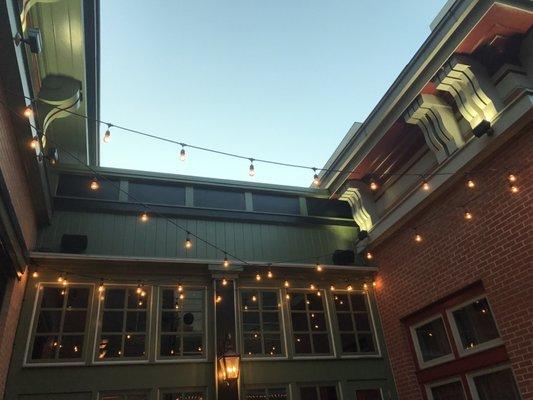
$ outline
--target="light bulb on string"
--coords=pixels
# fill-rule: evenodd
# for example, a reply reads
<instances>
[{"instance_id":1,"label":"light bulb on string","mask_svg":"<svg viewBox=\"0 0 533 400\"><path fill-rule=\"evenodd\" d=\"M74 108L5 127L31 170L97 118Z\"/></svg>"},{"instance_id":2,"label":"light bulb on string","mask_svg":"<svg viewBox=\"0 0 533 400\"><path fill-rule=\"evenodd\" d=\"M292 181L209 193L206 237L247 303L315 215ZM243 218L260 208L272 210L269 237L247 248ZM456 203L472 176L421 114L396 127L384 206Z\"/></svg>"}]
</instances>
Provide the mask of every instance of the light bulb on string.
<instances>
[{"instance_id":1,"label":"light bulb on string","mask_svg":"<svg viewBox=\"0 0 533 400\"><path fill-rule=\"evenodd\" d=\"M427 180L424 179L422 182L421 186L422 190L427 191L431 190L430 189L430 186Z\"/></svg>"},{"instance_id":2,"label":"light bulb on string","mask_svg":"<svg viewBox=\"0 0 533 400\"><path fill-rule=\"evenodd\" d=\"M228 259L226 252L224 257L223 264L223 265L225 268L229 267L230 263Z\"/></svg>"},{"instance_id":3,"label":"light bulb on string","mask_svg":"<svg viewBox=\"0 0 533 400\"><path fill-rule=\"evenodd\" d=\"M509 182L513 183L517 181L518 179L517 175L513 173L509 173L507 178L509 181Z\"/></svg>"},{"instance_id":4,"label":"light bulb on string","mask_svg":"<svg viewBox=\"0 0 533 400\"><path fill-rule=\"evenodd\" d=\"M414 237L413 238L415 242L419 243L423 241L423 237L419 233L415 231Z\"/></svg>"},{"instance_id":5,"label":"light bulb on string","mask_svg":"<svg viewBox=\"0 0 533 400\"><path fill-rule=\"evenodd\" d=\"M373 255L370 251L366 251L365 256L365 257L367 260L371 260L375 257Z\"/></svg>"},{"instance_id":6,"label":"light bulb on string","mask_svg":"<svg viewBox=\"0 0 533 400\"><path fill-rule=\"evenodd\" d=\"M511 183L510 188L511 193L518 193L519 191L519 187L517 186L518 185L512 184Z\"/></svg>"},{"instance_id":7,"label":"light bulb on string","mask_svg":"<svg viewBox=\"0 0 533 400\"><path fill-rule=\"evenodd\" d=\"M316 287L312 282L309 286L310 291L311 290L315 290L316 288Z\"/></svg>"},{"instance_id":8,"label":"light bulb on string","mask_svg":"<svg viewBox=\"0 0 533 400\"><path fill-rule=\"evenodd\" d=\"M227 286L228 282L228 281L225 277L223 278L222 278L221 282L222 286Z\"/></svg>"},{"instance_id":9,"label":"light bulb on string","mask_svg":"<svg viewBox=\"0 0 533 400\"><path fill-rule=\"evenodd\" d=\"M250 160L249 172L248 173L250 177L254 177L255 175L255 170L254 163L253 165L254 159L252 158L248 159Z\"/></svg>"},{"instance_id":10,"label":"light bulb on string","mask_svg":"<svg viewBox=\"0 0 533 400\"><path fill-rule=\"evenodd\" d=\"M346 288L347 291L353 291L353 286L350 284L348 284Z\"/></svg>"},{"instance_id":11,"label":"light bulb on string","mask_svg":"<svg viewBox=\"0 0 533 400\"><path fill-rule=\"evenodd\" d=\"M220 303L222 300L222 296L218 295L219 296L216 296L215 302L218 303Z\"/></svg>"},{"instance_id":12,"label":"light bulb on string","mask_svg":"<svg viewBox=\"0 0 533 400\"><path fill-rule=\"evenodd\" d=\"M101 293L104 292L105 288L104 285L104 281L102 277L100 280L100 283L98 287L98 291Z\"/></svg>"},{"instance_id":13,"label":"light bulb on string","mask_svg":"<svg viewBox=\"0 0 533 400\"><path fill-rule=\"evenodd\" d=\"M377 287L377 283L378 282L374 281L373 280L372 285L374 288Z\"/></svg>"},{"instance_id":14,"label":"light bulb on string","mask_svg":"<svg viewBox=\"0 0 533 400\"><path fill-rule=\"evenodd\" d=\"M58 282L61 283L64 281L64 277L62 273L61 273L57 279Z\"/></svg>"},{"instance_id":15,"label":"light bulb on string","mask_svg":"<svg viewBox=\"0 0 533 400\"><path fill-rule=\"evenodd\" d=\"M290 287L290 284L288 280L285 280L284 283L284 287L286 288Z\"/></svg>"},{"instance_id":16,"label":"light bulb on string","mask_svg":"<svg viewBox=\"0 0 533 400\"><path fill-rule=\"evenodd\" d=\"M141 294L143 285L141 285L143 284L139 282L136 289L136 293L139 295Z\"/></svg>"},{"instance_id":17,"label":"light bulb on string","mask_svg":"<svg viewBox=\"0 0 533 400\"><path fill-rule=\"evenodd\" d=\"M330 287L330 291L335 291L336 289L335 285L333 284L331 284Z\"/></svg>"},{"instance_id":18,"label":"light bulb on string","mask_svg":"<svg viewBox=\"0 0 533 400\"><path fill-rule=\"evenodd\" d=\"M269 279L273 278L273 274L271 270L268 270L267 275L267 276Z\"/></svg>"},{"instance_id":19,"label":"light bulb on string","mask_svg":"<svg viewBox=\"0 0 533 400\"><path fill-rule=\"evenodd\" d=\"M180 284L179 282L177 286L177 290L179 293L183 292L184 288L183 290L183 285L180 281Z\"/></svg>"},{"instance_id":20,"label":"light bulb on string","mask_svg":"<svg viewBox=\"0 0 533 400\"><path fill-rule=\"evenodd\" d=\"M94 178L93 178L90 184L90 189L94 191L98 190L100 188L100 184L97 179L96 177Z\"/></svg>"},{"instance_id":21,"label":"light bulb on string","mask_svg":"<svg viewBox=\"0 0 533 400\"><path fill-rule=\"evenodd\" d=\"M473 219L473 215L470 210L466 209L464 211L464 216L465 220L471 220Z\"/></svg>"},{"instance_id":22,"label":"light bulb on string","mask_svg":"<svg viewBox=\"0 0 533 400\"><path fill-rule=\"evenodd\" d=\"M317 272L322 272L323 270L323 268L319 261L317 261L315 267Z\"/></svg>"},{"instance_id":23,"label":"light bulb on string","mask_svg":"<svg viewBox=\"0 0 533 400\"><path fill-rule=\"evenodd\" d=\"M37 137L33 137L30 142L30 148L34 149L38 149L40 147L39 143L39 139Z\"/></svg>"},{"instance_id":24,"label":"light bulb on string","mask_svg":"<svg viewBox=\"0 0 533 400\"><path fill-rule=\"evenodd\" d=\"M113 124L107 124L107 128L104 134L103 138L103 142L108 144L111 139L111 134L110 129L112 125Z\"/></svg>"},{"instance_id":25,"label":"light bulb on string","mask_svg":"<svg viewBox=\"0 0 533 400\"><path fill-rule=\"evenodd\" d=\"M191 249L192 247L192 242L189 236L190 234L190 232L187 232L187 236L185 242L185 248L187 249Z\"/></svg>"},{"instance_id":26,"label":"light bulb on string","mask_svg":"<svg viewBox=\"0 0 533 400\"><path fill-rule=\"evenodd\" d=\"M466 177L466 184L467 188L472 189L474 189L476 185L475 181L467 174Z\"/></svg>"},{"instance_id":27,"label":"light bulb on string","mask_svg":"<svg viewBox=\"0 0 533 400\"><path fill-rule=\"evenodd\" d=\"M368 285L369 284L365 283L363 285L363 290L366 290L364 291L368 290Z\"/></svg>"},{"instance_id":28,"label":"light bulb on string","mask_svg":"<svg viewBox=\"0 0 533 400\"><path fill-rule=\"evenodd\" d=\"M146 212L142 212L140 215L140 221L143 222L148 222L149 218L148 213Z\"/></svg>"},{"instance_id":29,"label":"light bulb on string","mask_svg":"<svg viewBox=\"0 0 533 400\"><path fill-rule=\"evenodd\" d=\"M256 282L257 281L261 281L261 276L258 272L255 277Z\"/></svg>"},{"instance_id":30,"label":"light bulb on string","mask_svg":"<svg viewBox=\"0 0 533 400\"><path fill-rule=\"evenodd\" d=\"M183 292L179 294L179 298L180 300L184 300L185 299L185 295Z\"/></svg>"},{"instance_id":31,"label":"light bulb on string","mask_svg":"<svg viewBox=\"0 0 533 400\"><path fill-rule=\"evenodd\" d=\"M313 184L318 187L320 185L320 181L319 177L317 173L317 168L313 167L312 169L314 173L313 180Z\"/></svg>"},{"instance_id":32,"label":"light bulb on string","mask_svg":"<svg viewBox=\"0 0 533 400\"><path fill-rule=\"evenodd\" d=\"M369 185L370 190L375 191L379 188L379 187L378 183L374 180L372 180Z\"/></svg>"},{"instance_id":33,"label":"light bulb on string","mask_svg":"<svg viewBox=\"0 0 533 400\"><path fill-rule=\"evenodd\" d=\"M181 144L182 147L180 151L180 155L179 157L181 161L186 161L187 157L187 155L185 149L185 144Z\"/></svg>"},{"instance_id":34,"label":"light bulb on string","mask_svg":"<svg viewBox=\"0 0 533 400\"><path fill-rule=\"evenodd\" d=\"M33 109L31 105L27 105L29 106L26 106L23 112L23 115L28 118L32 117L33 115Z\"/></svg>"},{"instance_id":35,"label":"light bulb on string","mask_svg":"<svg viewBox=\"0 0 533 400\"><path fill-rule=\"evenodd\" d=\"M36 271L35 270L32 274L33 279L34 278L38 278L39 277L39 273Z\"/></svg>"}]
</instances>

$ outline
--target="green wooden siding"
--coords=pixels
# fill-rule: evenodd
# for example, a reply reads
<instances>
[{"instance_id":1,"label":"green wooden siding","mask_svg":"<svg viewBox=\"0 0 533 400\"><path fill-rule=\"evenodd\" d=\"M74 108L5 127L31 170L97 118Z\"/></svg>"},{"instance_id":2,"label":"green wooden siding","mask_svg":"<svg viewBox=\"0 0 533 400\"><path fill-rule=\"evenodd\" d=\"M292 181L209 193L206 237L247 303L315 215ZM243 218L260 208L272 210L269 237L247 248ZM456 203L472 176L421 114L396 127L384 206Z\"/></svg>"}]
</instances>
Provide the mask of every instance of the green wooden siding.
<instances>
[{"instance_id":1,"label":"green wooden siding","mask_svg":"<svg viewBox=\"0 0 533 400\"><path fill-rule=\"evenodd\" d=\"M165 218L151 217L148 223L141 222L137 215L130 214L60 211L56 211L50 225L41 230L37 246L38 250L59 252L62 234L78 234L87 235L88 241L87 254L120 256L203 259L221 260L225 254L198 240L194 240L193 248L189 250L184 249L186 234ZM356 240L357 230L355 226L325 225L288 225L176 218L169 219L242 259L256 261L268 262L290 260L312 263L316 256L332 253L335 249L352 249Z\"/></svg>"}]
</instances>

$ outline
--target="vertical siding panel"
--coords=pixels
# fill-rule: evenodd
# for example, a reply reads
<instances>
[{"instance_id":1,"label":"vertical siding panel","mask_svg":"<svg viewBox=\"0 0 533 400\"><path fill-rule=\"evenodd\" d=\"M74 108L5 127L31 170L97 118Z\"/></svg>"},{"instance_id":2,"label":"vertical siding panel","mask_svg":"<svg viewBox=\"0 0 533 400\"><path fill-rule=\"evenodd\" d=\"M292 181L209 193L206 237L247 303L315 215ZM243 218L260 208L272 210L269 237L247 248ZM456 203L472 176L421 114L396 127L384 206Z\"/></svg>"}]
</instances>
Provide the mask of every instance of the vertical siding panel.
<instances>
[{"instance_id":1,"label":"vertical siding panel","mask_svg":"<svg viewBox=\"0 0 533 400\"><path fill-rule=\"evenodd\" d=\"M168 257L173 257L178 258L178 248L177 250L178 243L176 227L173 225L174 219L170 218L165 221L166 237L166 253Z\"/></svg>"}]
</instances>

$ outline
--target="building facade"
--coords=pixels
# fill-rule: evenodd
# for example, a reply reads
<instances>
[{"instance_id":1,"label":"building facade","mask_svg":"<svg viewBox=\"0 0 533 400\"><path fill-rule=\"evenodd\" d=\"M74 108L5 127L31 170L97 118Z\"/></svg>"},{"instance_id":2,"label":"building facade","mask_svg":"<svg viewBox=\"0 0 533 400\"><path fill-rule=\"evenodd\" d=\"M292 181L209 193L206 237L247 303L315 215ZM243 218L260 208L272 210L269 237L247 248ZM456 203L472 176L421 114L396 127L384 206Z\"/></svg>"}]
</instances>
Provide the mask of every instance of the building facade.
<instances>
[{"instance_id":1,"label":"building facade","mask_svg":"<svg viewBox=\"0 0 533 400\"><path fill-rule=\"evenodd\" d=\"M395 399L460 400L533 399L531 264L532 222L533 6L529 1L450 0L433 23L431 34L363 124L355 123L321 172L319 187L299 188L105 168L99 166L98 83L99 3L92 0L23 1L7 0L0 11L0 117L0 398L29 400L98 399L115 400L196 399L391 400Z\"/></svg>"}]
</instances>

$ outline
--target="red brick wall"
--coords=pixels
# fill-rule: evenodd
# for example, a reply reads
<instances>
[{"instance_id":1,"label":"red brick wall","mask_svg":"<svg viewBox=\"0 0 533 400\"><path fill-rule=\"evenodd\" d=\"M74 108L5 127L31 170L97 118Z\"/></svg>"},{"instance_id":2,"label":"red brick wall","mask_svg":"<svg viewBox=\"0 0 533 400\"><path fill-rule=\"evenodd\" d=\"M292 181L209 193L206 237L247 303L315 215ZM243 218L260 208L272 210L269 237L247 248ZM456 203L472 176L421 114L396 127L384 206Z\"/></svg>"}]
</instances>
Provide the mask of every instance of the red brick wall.
<instances>
[{"instance_id":1,"label":"red brick wall","mask_svg":"<svg viewBox=\"0 0 533 400\"><path fill-rule=\"evenodd\" d=\"M406 331L400 319L478 280L482 281L506 347L524 400L533 399L533 174L533 133L529 131L513 139L477 168L481 171L474 176L478 186L473 192L461 181L418 215L413 218L400 230L374 249L379 268L376 293L388 349L400 399L405 400L423 398L415 373L415 362L410 350ZM510 193L504 168L521 165L522 169L518 174L519 194ZM484 193L468 205L475 218L471 221L464 220L462 210L457 207L480 193ZM422 243L414 243L412 227L425 224L418 229L425 239Z\"/></svg>"},{"instance_id":2,"label":"red brick wall","mask_svg":"<svg viewBox=\"0 0 533 400\"><path fill-rule=\"evenodd\" d=\"M27 180L17 148L14 131L10 120L11 115L0 103L0 167L8 188L10 197L28 249L32 249L36 239L37 231L36 218L31 200L31 195ZM0 310L0 398L2 398L13 345L14 338L25 286L27 273L19 282L13 273L8 284L7 291ZM5 101L4 93L0 82L0 100ZM6 267L0 264L0 268L4 269Z\"/></svg>"}]
</instances>

